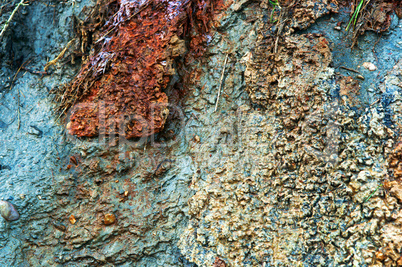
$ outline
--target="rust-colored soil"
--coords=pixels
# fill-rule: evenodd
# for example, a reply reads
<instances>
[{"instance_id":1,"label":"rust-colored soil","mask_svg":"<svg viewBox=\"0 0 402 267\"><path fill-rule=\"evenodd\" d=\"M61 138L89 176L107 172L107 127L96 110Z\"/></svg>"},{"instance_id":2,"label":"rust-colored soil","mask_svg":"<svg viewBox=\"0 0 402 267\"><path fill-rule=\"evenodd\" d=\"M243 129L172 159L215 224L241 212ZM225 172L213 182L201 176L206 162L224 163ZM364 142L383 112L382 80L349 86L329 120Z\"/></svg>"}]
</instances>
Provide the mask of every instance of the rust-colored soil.
<instances>
[{"instance_id":1,"label":"rust-colored soil","mask_svg":"<svg viewBox=\"0 0 402 267\"><path fill-rule=\"evenodd\" d=\"M98 135L119 135L128 138L147 136L162 131L169 113L168 106L168 96L162 91L169 83L171 76L176 74L174 59L187 54L186 39L193 55L201 55L207 38L203 35L210 30L213 15L224 7L220 1L208 1L198 0L178 2L172 1L154 0L140 6L134 3L122 1L117 2L118 10L103 27L103 32L96 41L95 50L99 51L91 56L83 66L76 78L67 89L67 94L70 99L78 100L71 108L69 114L70 121L67 126L70 134L80 137L86 136L91 137ZM108 5L117 5L114 1ZM61 99L65 102L70 100Z\"/></svg>"}]
</instances>

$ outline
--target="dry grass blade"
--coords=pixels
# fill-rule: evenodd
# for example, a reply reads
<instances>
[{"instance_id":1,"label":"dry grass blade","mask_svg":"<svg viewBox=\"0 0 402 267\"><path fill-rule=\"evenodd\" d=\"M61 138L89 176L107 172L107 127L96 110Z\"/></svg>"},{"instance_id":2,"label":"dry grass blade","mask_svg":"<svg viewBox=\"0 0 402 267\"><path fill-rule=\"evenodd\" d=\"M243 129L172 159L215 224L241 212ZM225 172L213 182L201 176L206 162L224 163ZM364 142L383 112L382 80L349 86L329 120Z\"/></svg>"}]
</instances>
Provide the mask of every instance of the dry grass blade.
<instances>
[{"instance_id":1,"label":"dry grass blade","mask_svg":"<svg viewBox=\"0 0 402 267\"><path fill-rule=\"evenodd\" d=\"M69 47L75 40L76 39L73 39L69 41L66 46L59 54L56 58L50 61L45 65L44 70L46 73L48 69L51 65L54 65L62 58Z\"/></svg>"},{"instance_id":2,"label":"dry grass blade","mask_svg":"<svg viewBox=\"0 0 402 267\"><path fill-rule=\"evenodd\" d=\"M9 24L15 15L18 10L20 6L24 6L29 5L24 3L24 0L21 0L16 6L11 14L9 18L5 23L1 32L0 33L0 40L1 40L8 27Z\"/></svg>"},{"instance_id":3,"label":"dry grass blade","mask_svg":"<svg viewBox=\"0 0 402 267\"><path fill-rule=\"evenodd\" d=\"M223 80L225 71L228 58L229 54L228 52L226 55L226 56L223 67L220 81L220 86L219 86L217 99L214 112L218 111L217 110L218 105L221 92Z\"/></svg>"}]
</instances>

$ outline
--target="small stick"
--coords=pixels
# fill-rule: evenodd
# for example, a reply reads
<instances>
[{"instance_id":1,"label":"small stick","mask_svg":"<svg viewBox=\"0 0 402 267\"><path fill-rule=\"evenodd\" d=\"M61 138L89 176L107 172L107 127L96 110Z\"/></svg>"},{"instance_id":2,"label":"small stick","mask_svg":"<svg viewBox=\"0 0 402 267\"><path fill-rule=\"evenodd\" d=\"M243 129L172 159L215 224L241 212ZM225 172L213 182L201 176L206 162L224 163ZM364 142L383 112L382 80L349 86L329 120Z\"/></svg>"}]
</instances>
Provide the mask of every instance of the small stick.
<instances>
[{"instance_id":1,"label":"small stick","mask_svg":"<svg viewBox=\"0 0 402 267\"><path fill-rule=\"evenodd\" d=\"M340 66L340 68L351 71L356 73L361 74L359 71L346 67L342 66Z\"/></svg>"},{"instance_id":2,"label":"small stick","mask_svg":"<svg viewBox=\"0 0 402 267\"><path fill-rule=\"evenodd\" d=\"M24 70L32 74L43 75L48 75L49 73L42 71L44 72L40 71L36 71L29 69L25 67L22 67L22 70Z\"/></svg>"},{"instance_id":3,"label":"small stick","mask_svg":"<svg viewBox=\"0 0 402 267\"><path fill-rule=\"evenodd\" d=\"M227 53L226 56L224 63L224 64L220 80L220 85L219 87L217 99L214 112L218 111L217 110L217 108L221 92L222 85L225 71L226 65L228 58L229 53Z\"/></svg>"},{"instance_id":4,"label":"small stick","mask_svg":"<svg viewBox=\"0 0 402 267\"><path fill-rule=\"evenodd\" d=\"M18 131L20 128L20 91L18 87L17 88L18 93L17 96L18 96L17 99L17 109L18 125ZM10 88L11 90L11 87L14 83L18 74L21 70L25 64L26 62L22 64L17 71L13 78L13 80L11 84Z\"/></svg>"},{"instance_id":5,"label":"small stick","mask_svg":"<svg viewBox=\"0 0 402 267\"><path fill-rule=\"evenodd\" d=\"M277 50L279 38L279 36L277 36L275 42L274 50L274 54L277 54Z\"/></svg>"},{"instance_id":6,"label":"small stick","mask_svg":"<svg viewBox=\"0 0 402 267\"><path fill-rule=\"evenodd\" d=\"M73 39L69 41L66 46L55 59L52 60L47 63L44 68L44 71L47 72L48 68L52 65L54 65L62 58L69 47L73 42L74 41L76 40L74 39Z\"/></svg>"},{"instance_id":7,"label":"small stick","mask_svg":"<svg viewBox=\"0 0 402 267\"><path fill-rule=\"evenodd\" d=\"M21 125L20 116L20 91L18 87L17 88L18 93L17 112L18 118L16 119L18 119L17 123L18 127L18 130L20 130L20 123Z\"/></svg>"},{"instance_id":8,"label":"small stick","mask_svg":"<svg viewBox=\"0 0 402 267\"><path fill-rule=\"evenodd\" d=\"M377 100L370 104L370 106L371 106L379 102L380 100L381 99L377 99Z\"/></svg>"},{"instance_id":9,"label":"small stick","mask_svg":"<svg viewBox=\"0 0 402 267\"><path fill-rule=\"evenodd\" d=\"M29 5L24 3L24 0L21 0L14 9L9 18L5 23L1 32L0 33L0 38L1 40L5 32L8 27L9 24L18 10L20 6L24 6Z\"/></svg>"}]
</instances>

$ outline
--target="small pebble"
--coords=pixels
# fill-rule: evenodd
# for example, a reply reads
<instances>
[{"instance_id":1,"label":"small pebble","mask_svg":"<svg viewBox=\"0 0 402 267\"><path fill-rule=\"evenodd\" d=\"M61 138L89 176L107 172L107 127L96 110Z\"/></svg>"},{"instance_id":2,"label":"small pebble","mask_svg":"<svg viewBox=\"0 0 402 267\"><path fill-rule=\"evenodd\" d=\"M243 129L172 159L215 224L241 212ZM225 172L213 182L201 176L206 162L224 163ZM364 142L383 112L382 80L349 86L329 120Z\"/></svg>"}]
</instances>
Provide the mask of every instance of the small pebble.
<instances>
[{"instance_id":1,"label":"small pebble","mask_svg":"<svg viewBox=\"0 0 402 267\"><path fill-rule=\"evenodd\" d=\"M33 126L31 125L29 129L28 127L28 134L30 134L38 137L42 137L43 133L40 129L35 126Z\"/></svg>"},{"instance_id":2,"label":"small pebble","mask_svg":"<svg viewBox=\"0 0 402 267\"><path fill-rule=\"evenodd\" d=\"M7 201L0 200L0 214L5 220L10 221L14 221L18 219L19 219L19 214L14 206L14 205Z\"/></svg>"},{"instance_id":3,"label":"small pebble","mask_svg":"<svg viewBox=\"0 0 402 267\"><path fill-rule=\"evenodd\" d=\"M74 215L71 215L69 218L70 223L74 225L76 223L76 219Z\"/></svg>"},{"instance_id":4,"label":"small pebble","mask_svg":"<svg viewBox=\"0 0 402 267\"><path fill-rule=\"evenodd\" d=\"M370 62L364 62L363 65L363 67L369 70L370 71L374 71L378 68L372 63Z\"/></svg>"},{"instance_id":5,"label":"small pebble","mask_svg":"<svg viewBox=\"0 0 402 267\"><path fill-rule=\"evenodd\" d=\"M381 261L385 260L386 257L385 254L380 251L378 251L375 253L376 259L377 259Z\"/></svg>"},{"instance_id":6,"label":"small pebble","mask_svg":"<svg viewBox=\"0 0 402 267\"><path fill-rule=\"evenodd\" d=\"M105 214L104 217L104 221L105 225L110 225L114 223L116 218L115 217L113 214Z\"/></svg>"}]
</instances>

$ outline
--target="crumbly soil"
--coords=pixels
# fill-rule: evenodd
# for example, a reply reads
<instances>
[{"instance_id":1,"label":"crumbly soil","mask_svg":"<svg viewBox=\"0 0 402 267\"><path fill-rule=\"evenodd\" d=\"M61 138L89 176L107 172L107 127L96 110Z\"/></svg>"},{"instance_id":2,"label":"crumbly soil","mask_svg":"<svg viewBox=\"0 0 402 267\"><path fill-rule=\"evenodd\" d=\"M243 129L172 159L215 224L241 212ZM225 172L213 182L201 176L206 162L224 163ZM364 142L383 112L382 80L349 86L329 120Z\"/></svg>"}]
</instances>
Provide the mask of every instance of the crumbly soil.
<instances>
[{"instance_id":1,"label":"crumbly soil","mask_svg":"<svg viewBox=\"0 0 402 267\"><path fill-rule=\"evenodd\" d=\"M377 0L366 9L372 13L379 12L384 16L361 25L358 34L344 31L353 8L342 1L278 1L281 8L272 6L269 1L224 1L224 7L208 21L194 19L192 26L209 30L199 39L196 31L169 35L169 45L160 44L152 48L168 54L158 54L157 61L171 60L174 71L155 65L136 67L140 76L132 79L130 65L144 48L137 46L127 58L128 36L140 33L139 17L119 28L108 40L122 41L97 50L91 36L103 36L110 13L88 0L64 1L29 1L18 12L0 43L0 197L14 204L21 216L18 221L8 222L0 218L0 265L9 266L316 266L401 266L402 214L402 141L400 134L402 119L401 99L402 71L401 52L402 38L399 5L391 12L388 7L393 1L384 2L385 7L378 9ZM66 101L60 92L74 93L78 82L85 81L78 102L105 101L118 112L141 109L141 101L161 101L169 111L157 126L144 134L132 135L112 129L99 133L108 126L95 116L78 118L93 129L90 135L80 134L78 124L68 124L70 117L57 109ZM4 23L18 1L1 1L0 21ZM126 2L127 14L142 5L141 1L106 1L117 10ZM146 87L148 75L160 75L153 91ZM46 63L55 58L75 38L61 59L44 70ZM90 70L93 62L102 63L105 69ZM136 85L137 95L131 97L129 88ZM151 62L150 54L143 54L144 62ZM98 9L98 19L88 19ZM151 29L145 12L141 17ZM97 61L99 50L107 53ZM90 73L93 80L81 78ZM152 10L162 13L157 4ZM152 43L151 36L145 35L146 41ZM205 18L201 11L197 18ZM186 18L192 18L187 9Z\"/></svg>"}]
</instances>

